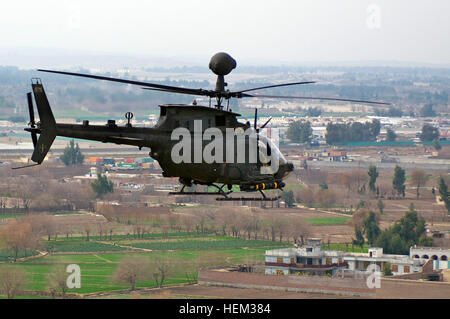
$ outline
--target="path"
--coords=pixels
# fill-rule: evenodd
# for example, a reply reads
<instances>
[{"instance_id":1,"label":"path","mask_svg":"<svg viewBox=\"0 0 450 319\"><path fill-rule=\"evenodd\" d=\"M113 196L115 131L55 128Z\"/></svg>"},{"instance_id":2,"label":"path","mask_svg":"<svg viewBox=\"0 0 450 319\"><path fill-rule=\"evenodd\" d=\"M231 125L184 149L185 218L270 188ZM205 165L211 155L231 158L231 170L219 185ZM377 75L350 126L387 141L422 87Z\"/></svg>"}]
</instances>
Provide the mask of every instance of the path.
<instances>
[{"instance_id":1,"label":"path","mask_svg":"<svg viewBox=\"0 0 450 319\"><path fill-rule=\"evenodd\" d=\"M151 252L154 250L142 248L130 246L122 245L120 245L114 242L102 241L94 241L96 242L104 244L106 244L123 248L147 252Z\"/></svg>"}]
</instances>

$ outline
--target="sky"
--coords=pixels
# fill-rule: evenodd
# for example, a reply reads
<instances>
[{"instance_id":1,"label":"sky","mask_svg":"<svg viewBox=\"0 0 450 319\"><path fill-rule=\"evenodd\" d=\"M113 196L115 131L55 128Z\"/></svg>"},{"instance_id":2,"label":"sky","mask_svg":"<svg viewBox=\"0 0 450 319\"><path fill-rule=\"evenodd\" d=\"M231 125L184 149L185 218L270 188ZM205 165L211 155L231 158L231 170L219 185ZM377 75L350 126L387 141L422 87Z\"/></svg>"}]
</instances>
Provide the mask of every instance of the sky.
<instances>
[{"instance_id":1,"label":"sky","mask_svg":"<svg viewBox=\"0 0 450 319\"><path fill-rule=\"evenodd\" d=\"M208 60L214 53L222 51L228 52L242 64L295 64L328 62L395 61L450 65L450 0L371 0L205 0L167 0L161 1L125 0L91 0L87 1L47 0L32 1L16 0L2 2L0 13L0 49L13 48L24 50L31 48L42 48L65 52L83 52L152 57L171 57L193 61Z\"/></svg>"}]
</instances>

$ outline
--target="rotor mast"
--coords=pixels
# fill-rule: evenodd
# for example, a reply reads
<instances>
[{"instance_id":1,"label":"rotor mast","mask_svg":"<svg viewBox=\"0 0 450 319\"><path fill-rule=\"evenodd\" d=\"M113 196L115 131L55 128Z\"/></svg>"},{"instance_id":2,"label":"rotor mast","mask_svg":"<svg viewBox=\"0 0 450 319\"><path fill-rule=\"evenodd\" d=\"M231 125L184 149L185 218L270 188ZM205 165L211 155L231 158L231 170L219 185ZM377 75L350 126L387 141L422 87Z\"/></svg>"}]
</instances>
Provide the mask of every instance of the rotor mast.
<instances>
[{"instance_id":1,"label":"rotor mast","mask_svg":"<svg viewBox=\"0 0 450 319\"><path fill-rule=\"evenodd\" d=\"M228 93L224 90L227 85L224 76L230 73L236 66L236 61L228 54L223 52L219 52L212 57L210 61L209 66L213 73L217 75L216 85L215 92L216 102L217 100L216 108L220 109L223 107L222 102L224 97Z\"/></svg>"}]
</instances>

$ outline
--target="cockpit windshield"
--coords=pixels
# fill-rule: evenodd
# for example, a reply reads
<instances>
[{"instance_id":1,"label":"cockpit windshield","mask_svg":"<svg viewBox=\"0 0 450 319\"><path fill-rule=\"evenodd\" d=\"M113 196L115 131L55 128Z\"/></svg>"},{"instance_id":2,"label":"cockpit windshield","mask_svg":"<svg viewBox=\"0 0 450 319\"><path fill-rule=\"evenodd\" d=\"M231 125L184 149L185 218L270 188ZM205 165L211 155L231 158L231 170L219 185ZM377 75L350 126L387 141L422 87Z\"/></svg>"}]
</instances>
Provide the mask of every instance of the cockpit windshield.
<instances>
[{"instance_id":1,"label":"cockpit windshield","mask_svg":"<svg viewBox=\"0 0 450 319\"><path fill-rule=\"evenodd\" d=\"M263 165L262 170L263 168L262 174L276 174L281 166L287 164L287 161L274 142L265 136L259 134L258 145L258 150L259 160Z\"/></svg>"}]
</instances>

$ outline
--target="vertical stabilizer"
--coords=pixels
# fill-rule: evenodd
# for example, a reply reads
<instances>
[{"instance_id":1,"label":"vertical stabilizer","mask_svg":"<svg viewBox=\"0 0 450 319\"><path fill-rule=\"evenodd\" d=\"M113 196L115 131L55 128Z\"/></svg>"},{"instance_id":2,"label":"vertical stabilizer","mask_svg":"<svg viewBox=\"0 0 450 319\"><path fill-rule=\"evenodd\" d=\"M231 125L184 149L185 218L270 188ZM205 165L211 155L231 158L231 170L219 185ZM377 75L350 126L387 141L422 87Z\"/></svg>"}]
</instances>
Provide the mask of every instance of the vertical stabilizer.
<instances>
[{"instance_id":1,"label":"vertical stabilizer","mask_svg":"<svg viewBox=\"0 0 450 319\"><path fill-rule=\"evenodd\" d=\"M48 152L56 136L56 122L46 95L41 81L40 79L32 79L32 88L40 120L38 124L38 128L40 129L40 135L31 158L31 160L39 164L41 164Z\"/></svg>"}]
</instances>

